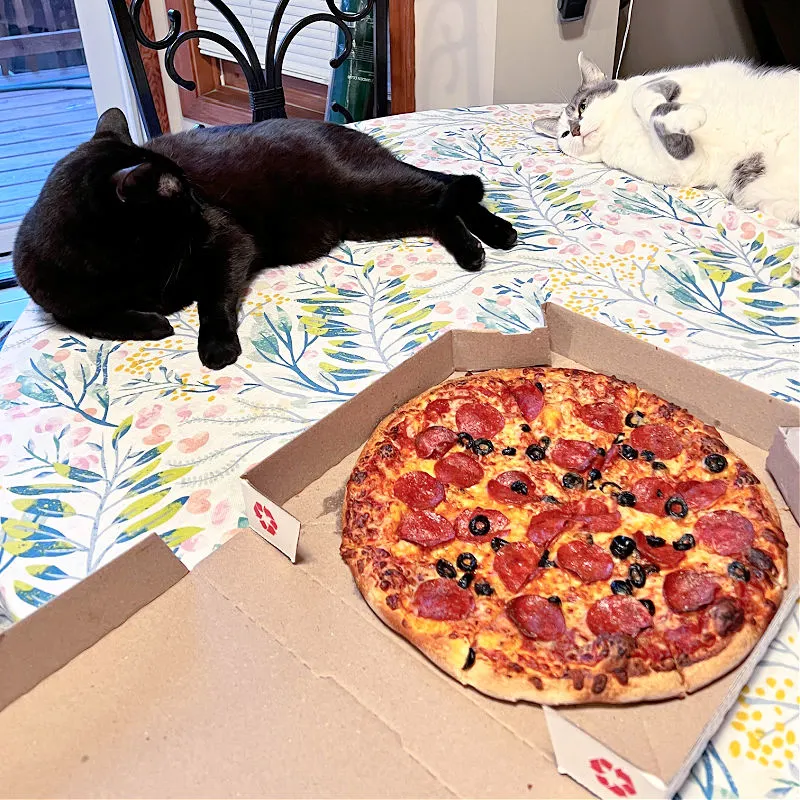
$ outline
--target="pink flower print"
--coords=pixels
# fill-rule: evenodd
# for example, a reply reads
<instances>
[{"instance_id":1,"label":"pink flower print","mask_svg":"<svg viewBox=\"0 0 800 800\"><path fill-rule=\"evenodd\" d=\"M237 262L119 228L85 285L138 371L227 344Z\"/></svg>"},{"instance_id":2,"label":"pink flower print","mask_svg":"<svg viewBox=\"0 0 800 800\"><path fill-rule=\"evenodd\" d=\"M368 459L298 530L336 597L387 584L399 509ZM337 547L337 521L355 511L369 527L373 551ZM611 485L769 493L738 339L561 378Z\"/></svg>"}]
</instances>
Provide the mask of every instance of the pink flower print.
<instances>
[{"instance_id":1,"label":"pink flower print","mask_svg":"<svg viewBox=\"0 0 800 800\"><path fill-rule=\"evenodd\" d=\"M20 395L21 383L16 382L3 385L0 389L0 396L6 400L16 400Z\"/></svg>"},{"instance_id":2,"label":"pink flower print","mask_svg":"<svg viewBox=\"0 0 800 800\"><path fill-rule=\"evenodd\" d=\"M560 176L568 176L572 174L573 174L574 170L571 168L563 168L565 169L560 169L556 171L556 174Z\"/></svg>"},{"instance_id":3,"label":"pink flower print","mask_svg":"<svg viewBox=\"0 0 800 800\"><path fill-rule=\"evenodd\" d=\"M87 439L91 432L89 427L84 426L73 430L71 438L71 445L75 447L83 443Z\"/></svg>"},{"instance_id":4,"label":"pink flower print","mask_svg":"<svg viewBox=\"0 0 800 800\"><path fill-rule=\"evenodd\" d=\"M340 288L350 291L354 291L358 289L358 285L353 281L347 281L339 284Z\"/></svg>"},{"instance_id":5,"label":"pink flower print","mask_svg":"<svg viewBox=\"0 0 800 800\"><path fill-rule=\"evenodd\" d=\"M216 379L216 383L222 393L232 393L237 392L242 387L244 382L243 378L226 376L221 376Z\"/></svg>"},{"instance_id":6,"label":"pink flower print","mask_svg":"<svg viewBox=\"0 0 800 800\"><path fill-rule=\"evenodd\" d=\"M226 406L222 404L215 404L205 411L203 415L204 418L213 419L219 418L225 414L227 410Z\"/></svg>"},{"instance_id":7,"label":"pink flower print","mask_svg":"<svg viewBox=\"0 0 800 800\"><path fill-rule=\"evenodd\" d=\"M741 224L740 228L742 232L743 237L747 239L752 239L756 234L756 227L752 222L746 221Z\"/></svg>"},{"instance_id":8,"label":"pink flower print","mask_svg":"<svg viewBox=\"0 0 800 800\"><path fill-rule=\"evenodd\" d=\"M6 467L8 464L10 460L9 456L5 455L0 455L0 470Z\"/></svg>"},{"instance_id":9,"label":"pink flower print","mask_svg":"<svg viewBox=\"0 0 800 800\"><path fill-rule=\"evenodd\" d=\"M214 526L218 526L222 524L229 513L230 508L230 504L227 500L223 500L214 507L211 517L211 521Z\"/></svg>"},{"instance_id":10,"label":"pink flower print","mask_svg":"<svg viewBox=\"0 0 800 800\"><path fill-rule=\"evenodd\" d=\"M44 349L48 344L49 340L45 339L41 339L33 344L33 348L40 351Z\"/></svg>"},{"instance_id":11,"label":"pink flower print","mask_svg":"<svg viewBox=\"0 0 800 800\"><path fill-rule=\"evenodd\" d=\"M394 264L388 271L389 276L397 276L402 275L406 271L404 266L399 264Z\"/></svg>"},{"instance_id":12,"label":"pink flower print","mask_svg":"<svg viewBox=\"0 0 800 800\"><path fill-rule=\"evenodd\" d=\"M192 410L188 408L182 408L177 411L177 416L183 423L192 416Z\"/></svg>"},{"instance_id":13,"label":"pink flower print","mask_svg":"<svg viewBox=\"0 0 800 800\"><path fill-rule=\"evenodd\" d=\"M211 505L208 499L210 495L210 489L203 489L193 492L190 496L186 504L186 508L189 513L196 514L202 514L206 513L210 510Z\"/></svg>"},{"instance_id":14,"label":"pink flower print","mask_svg":"<svg viewBox=\"0 0 800 800\"><path fill-rule=\"evenodd\" d=\"M638 184L634 183L627 185L626 190L630 193L637 193L639 190Z\"/></svg>"},{"instance_id":15,"label":"pink flower print","mask_svg":"<svg viewBox=\"0 0 800 800\"><path fill-rule=\"evenodd\" d=\"M581 251L581 247L577 244L571 244L559 250L559 254L566 255L580 255Z\"/></svg>"},{"instance_id":16,"label":"pink flower print","mask_svg":"<svg viewBox=\"0 0 800 800\"><path fill-rule=\"evenodd\" d=\"M485 291L483 287L475 287L472 289L472 293L479 296L483 295Z\"/></svg>"},{"instance_id":17,"label":"pink flower print","mask_svg":"<svg viewBox=\"0 0 800 800\"><path fill-rule=\"evenodd\" d=\"M384 254L377 257L376 262L378 266L385 266L393 261L393 256L390 254Z\"/></svg>"},{"instance_id":18,"label":"pink flower print","mask_svg":"<svg viewBox=\"0 0 800 800\"><path fill-rule=\"evenodd\" d=\"M602 238L602 234L600 232L594 231L587 234L587 238L591 241L595 242L601 239Z\"/></svg>"},{"instance_id":19,"label":"pink flower print","mask_svg":"<svg viewBox=\"0 0 800 800\"><path fill-rule=\"evenodd\" d=\"M53 361L60 363L65 361L70 358L70 351L63 349L59 349L53 357Z\"/></svg>"},{"instance_id":20,"label":"pink flower print","mask_svg":"<svg viewBox=\"0 0 800 800\"><path fill-rule=\"evenodd\" d=\"M614 179L608 179L604 182L609 186L614 186L615 182Z\"/></svg>"},{"instance_id":21,"label":"pink flower print","mask_svg":"<svg viewBox=\"0 0 800 800\"><path fill-rule=\"evenodd\" d=\"M183 439L178 442L178 448L180 452L188 454L193 453L207 443L210 437L209 433L206 431L201 431L188 438Z\"/></svg>"},{"instance_id":22,"label":"pink flower print","mask_svg":"<svg viewBox=\"0 0 800 800\"><path fill-rule=\"evenodd\" d=\"M555 246L559 246L562 242L561 238L556 237L548 237L547 241L549 245Z\"/></svg>"},{"instance_id":23,"label":"pink flower print","mask_svg":"<svg viewBox=\"0 0 800 800\"><path fill-rule=\"evenodd\" d=\"M329 269L331 273L333 277L337 277L344 272L344 267L340 265L335 265Z\"/></svg>"},{"instance_id":24,"label":"pink flower print","mask_svg":"<svg viewBox=\"0 0 800 800\"><path fill-rule=\"evenodd\" d=\"M617 214L609 214L604 217L604 221L611 225L617 225L620 221L621 217Z\"/></svg>"},{"instance_id":25,"label":"pink flower print","mask_svg":"<svg viewBox=\"0 0 800 800\"><path fill-rule=\"evenodd\" d=\"M679 321L663 321L658 324L670 337L677 337L683 335L686 331L686 325Z\"/></svg>"},{"instance_id":26,"label":"pink flower print","mask_svg":"<svg viewBox=\"0 0 800 800\"><path fill-rule=\"evenodd\" d=\"M12 439L11 434L5 433L7 434L0 435L0 448L5 448L11 443Z\"/></svg>"},{"instance_id":27,"label":"pink flower print","mask_svg":"<svg viewBox=\"0 0 800 800\"><path fill-rule=\"evenodd\" d=\"M616 245L614 249L617 253L625 255L629 254L633 252L635 248L635 241L630 239L625 241L622 245Z\"/></svg>"},{"instance_id":28,"label":"pink flower print","mask_svg":"<svg viewBox=\"0 0 800 800\"><path fill-rule=\"evenodd\" d=\"M205 540L203 536L199 534L196 534L180 544L180 549L189 552L194 552L202 548L205 544Z\"/></svg>"},{"instance_id":29,"label":"pink flower print","mask_svg":"<svg viewBox=\"0 0 800 800\"><path fill-rule=\"evenodd\" d=\"M0 380L4 380L8 377L12 370L11 365L10 364L0 368Z\"/></svg>"},{"instance_id":30,"label":"pink flower print","mask_svg":"<svg viewBox=\"0 0 800 800\"><path fill-rule=\"evenodd\" d=\"M162 411L162 407L159 403L144 409L138 412L135 427L141 429L149 428L159 417Z\"/></svg>"},{"instance_id":31,"label":"pink flower print","mask_svg":"<svg viewBox=\"0 0 800 800\"><path fill-rule=\"evenodd\" d=\"M670 351L684 358L689 358L690 353L690 349L686 346L682 345L677 345L679 346L669 347Z\"/></svg>"},{"instance_id":32,"label":"pink flower print","mask_svg":"<svg viewBox=\"0 0 800 800\"><path fill-rule=\"evenodd\" d=\"M449 303L445 302L440 302L435 305L434 309L437 313L444 314L452 314L452 308Z\"/></svg>"},{"instance_id":33,"label":"pink flower print","mask_svg":"<svg viewBox=\"0 0 800 800\"><path fill-rule=\"evenodd\" d=\"M156 445L162 443L170 433L172 429L167 425L161 424L153 427L149 435L143 438L143 443L150 445Z\"/></svg>"},{"instance_id":34,"label":"pink flower print","mask_svg":"<svg viewBox=\"0 0 800 800\"><path fill-rule=\"evenodd\" d=\"M734 209L730 209L725 212L722 217L723 225L729 230L735 230L738 225L739 215Z\"/></svg>"},{"instance_id":35,"label":"pink flower print","mask_svg":"<svg viewBox=\"0 0 800 800\"><path fill-rule=\"evenodd\" d=\"M436 269L428 269L421 272L414 274L414 278L420 281L424 282L432 279L436 277L437 273Z\"/></svg>"},{"instance_id":36,"label":"pink flower print","mask_svg":"<svg viewBox=\"0 0 800 800\"><path fill-rule=\"evenodd\" d=\"M504 296L497 299L497 304L504 307L508 306L511 302L511 298L507 296Z\"/></svg>"},{"instance_id":37,"label":"pink flower print","mask_svg":"<svg viewBox=\"0 0 800 800\"><path fill-rule=\"evenodd\" d=\"M470 314L467 308L462 306L458 308L455 315L456 319L462 321L468 318Z\"/></svg>"},{"instance_id":38,"label":"pink flower print","mask_svg":"<svg viewBox=\"0 0 800 800\"><path fill-rule=\"evenodd\" d=\"M406 260L411 263L415 263L419 261L419 256L409 255Z\"/></svg>"},{"instance_id":39,"label":"pink flower print","mask_svg":"<svg viewBox=\"0 0 800 800\"><path fill-rule=\"evenodd\" d=\"M78 468L91 470L99 460L97 456L89 454L89 455L70 459L70 465Z\"/></svg>"}]
</instances>

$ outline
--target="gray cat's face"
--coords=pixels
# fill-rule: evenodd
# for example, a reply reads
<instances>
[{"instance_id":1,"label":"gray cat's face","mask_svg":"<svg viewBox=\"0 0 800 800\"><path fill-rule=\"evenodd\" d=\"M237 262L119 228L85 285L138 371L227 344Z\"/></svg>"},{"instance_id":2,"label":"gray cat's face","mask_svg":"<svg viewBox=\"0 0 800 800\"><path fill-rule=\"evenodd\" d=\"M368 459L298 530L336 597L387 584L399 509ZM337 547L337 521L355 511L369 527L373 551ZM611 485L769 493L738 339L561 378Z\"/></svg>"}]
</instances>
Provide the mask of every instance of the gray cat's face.
<instances>
[{"instance_id":1,"label":"gray cat's face","mask_svg":"<svg viewBox=\"0 0 800 800\"><path fill-rule=\"evenodd\" d=\"M559 147L566 154L585 161L601 161L599 150L602 141L604 121L609 117L602 101L615 93L617 89L617 81L609 80L599 68L580 53L578 59L582 81L580 86L559 117L537 120L534 126L536 130L557 139Z\"/></svg>"}]
</instances>

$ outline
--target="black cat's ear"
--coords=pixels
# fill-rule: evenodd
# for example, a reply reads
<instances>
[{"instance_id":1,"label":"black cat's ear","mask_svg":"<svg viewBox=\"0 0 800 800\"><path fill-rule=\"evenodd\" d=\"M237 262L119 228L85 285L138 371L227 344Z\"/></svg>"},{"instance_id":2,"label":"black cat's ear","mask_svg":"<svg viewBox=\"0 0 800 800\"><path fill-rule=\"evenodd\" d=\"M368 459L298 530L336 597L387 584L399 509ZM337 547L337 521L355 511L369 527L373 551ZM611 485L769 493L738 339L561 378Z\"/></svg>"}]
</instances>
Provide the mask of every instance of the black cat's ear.
<instances>
[{"instance_id":1,"label":"black cat's ear","mask_svg":"<svg viewBox=\"0 0 800 800\"><path fill-rule=\"evenodd\" d=\"M175 197L183 193L184 187L179 177L150 162L145 162L119 170L112 175L112 181L115 186L117 196L122 202L139 203L148 202L160 197L167 199Z\"/></svg>"},{"instance_id":2,"label":"black cat's ear","mask_svg":"<svg viewBox=\"0 0 800 800\"><path fill-rule=\"evenodd\" d=\"M95 132L94 137L112 137L117 139L125 144L133 145L127 121L123 112L117 108L110 108L102 114L98 120Z\"/></svg>"}]
</instances>

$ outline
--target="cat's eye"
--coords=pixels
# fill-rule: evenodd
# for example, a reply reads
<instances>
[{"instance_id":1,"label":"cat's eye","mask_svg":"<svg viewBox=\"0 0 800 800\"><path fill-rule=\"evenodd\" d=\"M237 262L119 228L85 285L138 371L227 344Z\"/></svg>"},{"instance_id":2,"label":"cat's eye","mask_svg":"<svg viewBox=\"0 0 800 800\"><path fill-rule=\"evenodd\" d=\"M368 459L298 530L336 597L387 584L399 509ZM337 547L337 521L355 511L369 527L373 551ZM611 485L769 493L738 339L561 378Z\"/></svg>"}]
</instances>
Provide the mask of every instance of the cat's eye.
<instances>
[{"instance_id":1,"label":"cat's eye","mask_svg":"<svg viewBox=\"0 0 800 800\"><path fill-rule=\"evenodd\" d=\"M583 100L579 105L578 110L579 114L583 114L585 110L587 105L586 100Z\"/></svg>"}]
</instances>

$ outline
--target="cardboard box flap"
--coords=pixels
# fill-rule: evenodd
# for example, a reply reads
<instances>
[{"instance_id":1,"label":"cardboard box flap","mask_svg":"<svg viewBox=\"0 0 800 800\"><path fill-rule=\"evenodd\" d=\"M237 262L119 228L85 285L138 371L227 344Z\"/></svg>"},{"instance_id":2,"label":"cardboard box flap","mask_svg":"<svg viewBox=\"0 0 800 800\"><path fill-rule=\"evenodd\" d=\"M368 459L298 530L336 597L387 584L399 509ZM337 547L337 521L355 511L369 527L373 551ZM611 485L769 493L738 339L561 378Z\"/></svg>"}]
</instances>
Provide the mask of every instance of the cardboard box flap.
<instances>
[{"instance_id":1,"label":"cardboard box flap","mask_svg":"<svg viewBox=\"0 0 800 800\"><path fill-rule=\"evenodd\" d=\"M507 368L519 368L535 365L549 365L551 353L549 331L545 328L540 328L528 333L518 334L506 334L496 331L452 330L453 344L453 371L460 372Z\"/></svg>"},{"instance_id":2,"label":"cardboard box flap","mask_svg":"<svg viewBox=\"0 0 800 800\"><path fill-rule=\"evenodd\" d=\"M627 334L553 304L545 303L544 312L553 351L582 364L593 365L594 369L636 383L642 388L657 392L660 396L683 407L704 421L756 445L762 449L768 449L773 440L776 426L800 427L800 406L787 403Z\"/></svg>"},{"instance_id":3,"label":"cardboard box flap","mask_svg":"<svg viewBox=\"0 0 800 800\"><path fill-rule=\"evenodd\" d=\"M781 427L775 433L775 437L767 459L767 467L780 489L796 521L800 524L800 428L791 428Z\"/></svg>"},{"instance_id":4,"label":"cardboard box flap","mask_svg":"<svg viewBox=\"0 0 800 800\"><path fill-rule=\"evenodd\" d=\"M159 537L151 533L128 550L41 608L34 614L16 623L0 635L0 710L8 705L98 641L186 575L188 571Z\"/></svg>"}]
</instances>

